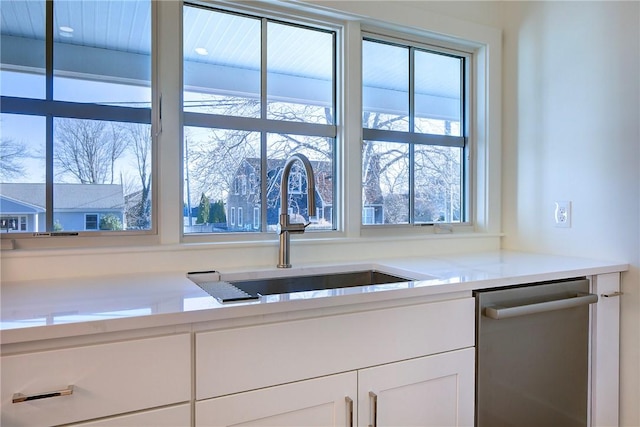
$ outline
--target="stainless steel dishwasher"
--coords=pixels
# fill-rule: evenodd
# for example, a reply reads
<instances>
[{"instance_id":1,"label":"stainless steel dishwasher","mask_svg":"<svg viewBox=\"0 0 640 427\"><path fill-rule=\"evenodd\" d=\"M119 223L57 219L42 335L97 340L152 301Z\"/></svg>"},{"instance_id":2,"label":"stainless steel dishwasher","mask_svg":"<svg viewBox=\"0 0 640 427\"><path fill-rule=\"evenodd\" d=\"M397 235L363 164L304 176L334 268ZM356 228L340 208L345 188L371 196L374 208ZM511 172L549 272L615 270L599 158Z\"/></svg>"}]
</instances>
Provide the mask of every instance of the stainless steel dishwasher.
<instances>
[{"instance_id":1,"label":"stainless steel dishwasher","mask_svg":"<svg viewBox=\"0 0 640 427\"><path fill-rule=\"evenodd\" d=\"M588 421L589 357L589 304L597 302L597 295L589 294L589 281L583 278L570 280L475 291L476 303L476 427L561 427L586 426Z\"/></svg>"}]
</instances>

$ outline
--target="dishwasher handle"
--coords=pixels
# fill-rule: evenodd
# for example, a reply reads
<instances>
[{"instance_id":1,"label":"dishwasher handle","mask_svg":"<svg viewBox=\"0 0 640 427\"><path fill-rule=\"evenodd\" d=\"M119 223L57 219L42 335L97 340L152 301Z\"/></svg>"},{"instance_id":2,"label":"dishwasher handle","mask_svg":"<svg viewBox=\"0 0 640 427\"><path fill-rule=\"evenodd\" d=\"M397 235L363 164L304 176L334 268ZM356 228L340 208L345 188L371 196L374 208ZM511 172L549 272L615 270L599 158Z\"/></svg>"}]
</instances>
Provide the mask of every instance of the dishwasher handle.
<instances>
[{"instance_id":1,"label":"dishwasher handle","mask_svg":"<svg viewBox=\"0 0 640 427\"><path fill-rule=\"evenodd\" d=\"M487 307L485 310L485 315L490 318L498 320L515 317L552 311L577 307L594 303L598 301L598 296L595 294L580 293L574 297L544 302L540 303L530 304L512 307Z\"/></svg>"}]
</instances>

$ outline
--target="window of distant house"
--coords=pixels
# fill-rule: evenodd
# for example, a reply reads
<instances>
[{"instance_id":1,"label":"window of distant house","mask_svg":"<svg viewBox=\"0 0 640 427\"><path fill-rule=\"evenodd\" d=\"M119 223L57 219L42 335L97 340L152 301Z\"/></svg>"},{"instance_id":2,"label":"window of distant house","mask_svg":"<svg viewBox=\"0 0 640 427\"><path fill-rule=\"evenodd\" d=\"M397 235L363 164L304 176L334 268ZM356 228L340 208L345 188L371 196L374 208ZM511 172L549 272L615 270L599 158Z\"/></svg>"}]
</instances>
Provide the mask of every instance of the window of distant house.
<instances>
[{"instance_id":1,"label":"window of distant house","mask_svg":"<svg viewBox=\"0 0 640 427\"><path fill-rule=\"evenodd\" d=\"M240 183L241 187L241 193L244 197L247 193L247 182L246 175L245 177L244 175L240 177L241 181Z\"/></svg>"},{"instance_id":2,"label":"window of distant house","mask_svg":"<svg viewBox=\"0 0 640 427\"><path fill-rule=\"evenodd\" d=\"M303 184L305 177L302 170L297 170L291 173L289 179L289 194L303 194Z\"/></svg>"},{"instance_id":3,"label":"window of distant house","mask_svg":"<svg viewBox=\"0 0 640 427\"><path fill-rule=\"evenodd\" d=\"M363 109L362 181L363 225L425 224L441 222L458 223L467 221L465 196L466 148L466 108L468 100L466 93L468 73L468 55L395 39L366 37L362 40L362 87Z\"/></svg>"},{"instance_id":4,"label":"window of distant house","mask_svg":"<svg viewBox=\"0 0 640 427\"><path fill-rule=\"evenodd\" d=\"M364 225L374 224L375 222L375 210L372 206L368 206L363 208L363 212L362 223Z\"/></svg>"},{"instance_id":5,"label":"window of distant house","mask_svg":"<svg viewBox=\"0 0 640 427\"><path fill-rule=\"evenodd\" d=\"M282 171L286 160L294 153L305 154L311 161L316 177L316 200L334 200L335 184L334 180L336 132L336 33L331 29L223 10L186 3L183 9L183 72L185 180L184 189L185 205L197 204L201 194L205 194L211 202L224 206L225 219L205 232L213 233L274 231L279 218ZM306 174L302 173L303 184L293 184L302 191L290 193L287 203L296 215L292 222L308 221L315 213L309 213L307 207ZM231 205L246 212L255 212L253 227L240 227L240 218L234 218ZM334 222L317 221L307 229L335 230ZM184 234L203 233L202 229L191 227L184 221ZM300 171L294 166L290 183Z\"/></svg>"},{"instance_id":6,"label":"window of distant house","mask_svg":"<svg viewBox=\"0 0 640 427\"><path fill-rule=\"evenodd\" d=\"M259 229L260 225L260 208L258 207L254 207L253 214L253 228L255 229Z\"/></svg>"},{"instance_id":7,"label":"window of distant house","mask_svg":"<svg viewBox=\"0 0 640 427\"><path fill-rule=\"evenodd\" d=\"M97 230L98 228L98 215L96 214L89 214L85 215L85 229L88 230Z\"/></svg>"},{"instance_id":8,"label":"window of distant house","mask_svg":"<svg viewBox=\"0 0 640 427\"><path fill-rule=\"evenodd\" d=\"M84 0L15 0L2 3L1 9L0 119L2 130L0 141L0 193L2 216L20 212L26 216L25 227L9 230L25 237L37 232L132 231L148 231L152 230L151 170L152 166L151 95L151 0L102 1ZM101 227L96 216L87 213L104 211L105 222Z\"/></svg>"},{"instance_id":9,"label":"window of distant house","mask_svg":"<svg viewBox=\"0 0 640 427\"><path fill-rule=\"evenodd\" d=\"M249 176L249 188L250 194L255 194L257 185L258 184L257 182L256 175L255 173L251 173Z\"/></svg>"},{"instance_id":10,"label":"window of distant house","mask_svg":"<svg viewBox=\"0 0 640 427\"><path fill-rule=\"evenodd\" d=\"M13 231L27 231L27 217L23 215L20 216L0 216L0 231L5 233Z\"/></svg>"}]
</instances>

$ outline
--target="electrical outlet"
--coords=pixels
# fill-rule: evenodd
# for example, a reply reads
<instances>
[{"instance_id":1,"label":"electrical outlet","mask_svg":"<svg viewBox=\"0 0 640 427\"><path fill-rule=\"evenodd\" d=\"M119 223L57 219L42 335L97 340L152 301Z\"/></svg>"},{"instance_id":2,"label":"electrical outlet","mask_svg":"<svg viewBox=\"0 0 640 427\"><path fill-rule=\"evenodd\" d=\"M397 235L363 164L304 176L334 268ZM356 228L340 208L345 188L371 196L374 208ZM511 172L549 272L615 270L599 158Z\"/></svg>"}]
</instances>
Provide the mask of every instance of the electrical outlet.
<instances>
[{"instance_id":1,"label":"electrical outlet","mask_svg":"<svg viewBox=\"0 0 640 427\"><path fill-rule=\"evenodd\" d=\"M554 214L556 227L563 227L567 228L571 227L571 201L555 201L555 210Z\"/></svg>"}]
</instances>

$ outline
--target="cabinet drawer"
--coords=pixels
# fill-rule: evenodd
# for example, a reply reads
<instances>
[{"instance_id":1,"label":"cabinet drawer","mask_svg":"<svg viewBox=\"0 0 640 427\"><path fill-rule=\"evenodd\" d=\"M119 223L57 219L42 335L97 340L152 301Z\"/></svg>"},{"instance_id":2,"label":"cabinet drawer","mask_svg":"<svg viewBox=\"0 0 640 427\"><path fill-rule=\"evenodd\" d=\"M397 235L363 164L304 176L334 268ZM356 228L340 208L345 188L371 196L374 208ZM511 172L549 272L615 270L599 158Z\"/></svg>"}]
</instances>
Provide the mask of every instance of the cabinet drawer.
<instances>
[{"instance_id":1,"label":"cabinet drawer","mask_svg":"<svg viewBox=\"0 0 640 427\"><path fill-rule=\"evenodd\" d=\"M432 303L263 325L200 333L196 334L196 396L198 400L346 371L467 347L474 346L474 301L472 297Z\"/></svg>"},{"instance_id":2,"label":"cabinet drawer","mask_svg":"<svg viewBox=\"0 0 640 427\"><path fill-rule=\"evenodd\" d=\"M191 359L189 333L171 336L56 350L2 357L2 426L26 426L53 425L80 421L190 400ZM45 397L12 404L15 393L24 395ZM67 389L68 385L73 387L72 394L55 397L46 395L54 391Z\"/></svg>"},{"instance_id":3,"label":"cabinet drawer","mask_svg":"<svg viewBox=\"0 0 640 427\"><path fill-rule=\"evenodd\" d=\"M86 423L74 424L73 427L188 427L191 423L191 408L189 403L179 405L118 416L108 418Z\"/></svg>"}]
</instances>

